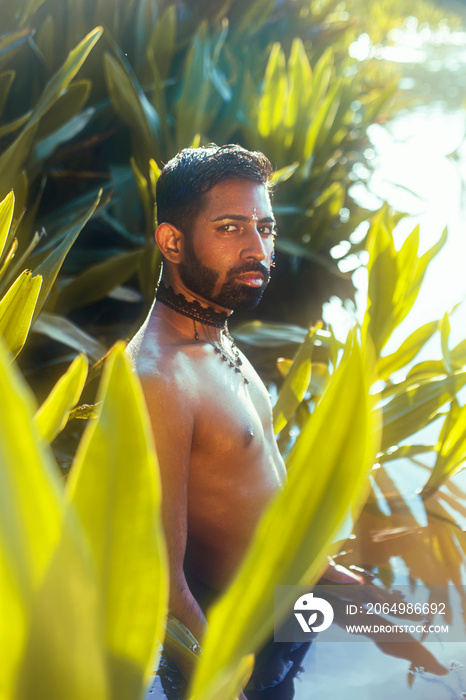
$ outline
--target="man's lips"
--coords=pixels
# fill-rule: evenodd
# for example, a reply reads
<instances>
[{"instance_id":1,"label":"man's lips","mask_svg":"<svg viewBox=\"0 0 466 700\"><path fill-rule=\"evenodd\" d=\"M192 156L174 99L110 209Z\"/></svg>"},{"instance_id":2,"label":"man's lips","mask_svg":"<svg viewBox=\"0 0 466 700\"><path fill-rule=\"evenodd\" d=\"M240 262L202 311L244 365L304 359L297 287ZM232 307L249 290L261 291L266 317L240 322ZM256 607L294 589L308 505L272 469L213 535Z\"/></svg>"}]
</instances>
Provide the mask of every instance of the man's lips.
<instances>
[{"instance_id":1,"label":"man's lips","mask_svg":"<svg viewBox=\"0 0 466 700\"><path fill-rule=\"evenodd\" d=\"M246 272L248 273L243 273L238 276L240 281L248 286L255 287L259 287L263 285L265 281L264 277L261 273L255 272Z\"/></svg>"}]
</instances>

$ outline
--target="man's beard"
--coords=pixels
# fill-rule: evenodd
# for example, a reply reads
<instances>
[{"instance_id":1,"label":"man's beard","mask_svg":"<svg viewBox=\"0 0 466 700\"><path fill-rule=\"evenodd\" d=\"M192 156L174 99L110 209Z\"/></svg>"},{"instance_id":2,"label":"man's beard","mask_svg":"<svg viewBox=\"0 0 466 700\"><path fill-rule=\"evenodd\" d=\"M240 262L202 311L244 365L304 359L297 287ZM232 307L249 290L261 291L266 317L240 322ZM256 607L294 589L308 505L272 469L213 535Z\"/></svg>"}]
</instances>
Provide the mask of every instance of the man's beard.
<instances>
[{"instance_id":1,"label":"man's beard","mask_svg":"<svg viewBox=\"0 0 466 700\"><path fill-rule=\"evenodd\" d=\"M179 265L180 278L187 289L209 301L231 310L252 309L257 306L269 281L270 273L264 265L257 261L244 262L229 271L225 282L217 295L213 293L220 274L199 260L190 242L185 245L186 255L186 260ZM263 284L259 287L250 287L236 279L240 273L259 272L264 278Z\"/></svg>"}]
</instances>

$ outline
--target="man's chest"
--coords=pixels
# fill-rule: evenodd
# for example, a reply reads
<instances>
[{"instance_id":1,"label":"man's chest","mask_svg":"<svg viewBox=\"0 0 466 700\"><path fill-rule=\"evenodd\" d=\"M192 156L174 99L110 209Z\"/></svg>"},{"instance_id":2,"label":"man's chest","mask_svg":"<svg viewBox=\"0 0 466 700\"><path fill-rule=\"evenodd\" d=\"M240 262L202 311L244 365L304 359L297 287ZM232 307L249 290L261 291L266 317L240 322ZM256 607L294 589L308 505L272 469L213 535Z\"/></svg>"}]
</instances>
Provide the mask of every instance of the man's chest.
<instances>
[{"instance_id":1,"label":"man's chest","mask_svg":"<svg viewBox=\"0 0 466 700\"><path fill-rule=\"evenodd\" d=\"M252 366L244 359L240 373L216 355L204 363L197 373L197 384L195 404L195 425L193 447L210 449L225 454L230 451L254 450L264 447L264 443L274 438L271 427L272 413L269 397L265 387Z\"/></svg>"}]
</instances>

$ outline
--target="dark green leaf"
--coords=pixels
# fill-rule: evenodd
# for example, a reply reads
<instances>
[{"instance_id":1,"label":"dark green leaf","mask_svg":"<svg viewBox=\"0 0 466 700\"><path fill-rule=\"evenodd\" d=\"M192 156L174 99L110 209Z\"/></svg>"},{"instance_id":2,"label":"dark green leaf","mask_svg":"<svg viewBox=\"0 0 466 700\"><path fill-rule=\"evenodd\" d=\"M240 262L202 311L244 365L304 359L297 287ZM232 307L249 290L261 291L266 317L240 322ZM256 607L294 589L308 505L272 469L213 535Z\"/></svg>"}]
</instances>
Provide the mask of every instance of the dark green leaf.
<instances>
[{"instance_id":1,"label":"dark green leaf","mask_svg":"<svg viewBox=\"0 0 466 700\"><path fill-rule=\"evenodd\" d=\"M63 313L77 307L84 306L105 297L114 289L123 283L134 274L140 262L142 253L140 249L112 257L87 269L79 275L71 282L67 284L59 295L57 302L57 308Z\"/></svg>"},{"instance_id":2,"label":"dark green leaf","mask_svg":"<svg viewBox=\"0 0 466 700\"><path fill-rule=\"evenodd\" d=\"M90 208L76 216L72 223L59 233L59 237L64 234L63 240L34 270L34 274L40 274L43 278L43 282L34 317L37 317L45 302L66 256L82 229L91 217L99 203L100 199L100 193L98 198L94 201Z\"/></svg>"}]
</instances>

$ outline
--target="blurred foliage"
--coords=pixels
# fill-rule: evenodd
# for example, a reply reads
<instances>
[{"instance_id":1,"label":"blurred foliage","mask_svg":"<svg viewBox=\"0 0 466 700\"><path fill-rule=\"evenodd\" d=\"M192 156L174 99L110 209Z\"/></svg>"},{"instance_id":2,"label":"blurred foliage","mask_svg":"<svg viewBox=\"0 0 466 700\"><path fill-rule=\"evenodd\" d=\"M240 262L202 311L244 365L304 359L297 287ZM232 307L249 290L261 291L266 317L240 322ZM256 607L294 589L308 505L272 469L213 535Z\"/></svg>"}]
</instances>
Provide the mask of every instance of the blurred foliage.
<instances>
[{"instance_id":1,"label":"blurred foliage","mask_svg":"<svg viewBox=\"0 0 466 700\"><path fill-rule=\"evenodd\" d=\"M388 118L396 107L397 78L374 61L359 63L348 58L348 44L364 30L380 42L405 15L418 10L426 21L438 22L428 3L403 5L400 15L384 3L328 0L241 0L178 2L167 0L4 0L1 7L0 78L0 329L10 353L0 350L0 464L2 485L0 582L5 608L1 637L4 658L0 696L23 698L36 694L73 697L137 697L147 684L166 601L166 568L158 521L159 496L155 458L139 390L119 348L102 360L113 339L126 336L150 306L160 262L153 240L155 183L162 165L182 147L200 143L237 141L250 148L263 148L278 170L275 205L280 227L279 252L296 262L306 260L321 271L322 300L344 280L347 295L351 286L328 252L369 216L347 193L359 176L354 166L364 158L367 125ZM421 487L430 517L443 519L440 494L451 507L462 508L449 477L462 468L466 455L464 436L465 413L456 396L466 382L464 342L450 349L448 316L414 331L395 353L383 354L388 341L414 302L427 266L445 240L420 257L416 230L396 252L392 234L396 219L385 207L372 218L367 241L369 253L369 298L359 346L355 332L343 348L330 329L249 324L237 330L237 337L277 348L283 337L304 342L294 357L279 361L283 385L274 413L279 444L290 468L289 487L270 505L237 578L212 613L205 649L192 689L199 698L233 697L251 670L251 656L270 631L270 586L289 577L313 582L353 500L357 506L374 458L378 463L362 522L381 499L402 498L389 490L388 464L401 457L413 460L430 451L436 461ZM71 418L97 416L85 429L65 494L48 446ZM443 359L409 366L426 342L439 332ZM444 421L437 445L416 444L416 432L439 418ZM459 533L441 531L442 547L432 552L436 562L449 561ZM21 365L42 404L39 408L10 362L19 352ZM75 406L94 394L93 380L106 365L96 406ZM64 625L77 653L61 654ZM254 580L249 607L242 608L244 581ZM217 653L226 625L230 629L229 646ZM170 624L172 638L183 644L176 622ZM84 353L95 364L87 375L87 361L76 353ZM361 251L366 241L348 248L348 254ZM448 571L458 579L458 557ZM375 426L384 421L380 445ZM252 573L259 556L261 577ZM412 575L425 576L411 561ZM308 467L318 458L318 473Z\"/></svg>"},{"instance_id":2,"label":"blurred foliage","mask_svg":"<svg viewBox=\"0 0 466 700\"><path fill-rule=\"evenodd\" d=\"M466 494L451 477L466 467L466 405L461 405L460 392L466 384L466 340L450 347L450 314L417 328L392 353L384 350L414 304L428 266L446 242L446 230L431 248L419 256L419 231L415 227L399 249L395 249L393 234L397 219L385 207L373 217L368 236L368 287L367 304L361 331L369 363L375 363L374 382L368 392L374 397L373 418L381 421L381 440L371 475L369 494L350 539L335 545L336 562L367 572L367 584L376 576L389 592L395 576L405 572L413 586L420 580L429 591L430 600L435 600L437 585L450 585L461 597L463 624L466 620L464 581L466 557L466 535L460 523L466 521ZM290 348L290 343L299 344L293 358L279 358L273 382L280 387L274 409L274 420L279 446L292 476L296 451L333 379L343 347L330 329L324 329L321 324L311 329L258 322L239 325L235 330L236 339L275 357L281 348ZM398 653L410 662L412 672L421 665L432 674L447 673L435 656L413 638ZM439 340L442 359L416 361L417 356L431 339ZM333 449L333 434L322 427L320 439L326 450ZM433 426L427 436L436 435L435 423L441 426L437 441L433 444L420 433L425 427ZM454 592L445 598L450 623L454 615ZM340 421L344 422L348 406L342 389ZM311 465L320 463L311 452L307 468L318 473ZM387 654L396 653L388 645L382 649ZM404 490L397 486L399 480L405 484Z\"/></svg>"},{"instance_id":3,"label":"blurred foliage","mask_svg":"<svg viewBox=\"0 0 466 700\"><path fill-rule=\"evenodd\" d=\"M390 34L391 30L402 27L407 17L415 18L422 25L436 29L442 26L447 26L453 29L461 27L461 19L454 7L446 9L438 2L430 0L382 0L377 3L367 3L360 0L347 0L346 9L353 17L359 18L356 23L359 33L363 32L368 34L373 44L386 44L392 41Z\"/></svg>"},{"instance_id":4,"label":"blurred foliage","mask_svg":"<svg viewBox=\"0 0 466 700\"><path fill-rule=\"evenodd\" d=\"M375 1L361 9L357 0L239 0L180 2L169 0L35 0L4 0L0 9L2 32L0 39L0 200L14 189L15 201L10 233L0 263L8 263L2 286L28 268L37 280L26 284L36 291L39 275L43 278L31 334L20 361L36 393L43 398L74 353L83 351L97 361L116 338L129 336L150 306L161 262L153 240L155 183L162 165L181 148L195 144L238 142L249 148L263 148L279 171L275 205L281 231L277 247L283 263L274 285L284 293L280 306L275 304L272 282L269 307L286 319L293 313L300 279L310 298L311 279L315 314L330 290L347 297L352 291L350 276L342 274L328 250L347 237L368 214L348 196L348 188L359 177L353 167L364 158L367 125L392 115L398 77L377 61L358 62L348 57L348 46L359 33L395 25L414 10L427 21L438 22L428 2L392 9ZM286 284L289 262L294 265L294 284ZM296 261L307 261L318 274L311 275L307 266Z\"/></svg>"},{"instance_id":5,"label":"blurred foliage","mask_svg":"<svg viewBox=\"0 0 466 700\"><path fill-rule=\"evenodd\" d=\"M374 217L369 233L368 304L362 327L353 329L344 343L337 341L330 329L264 326L258 322L237 328L237 336L255 343L299 343L294 360L280 360L279 370L284 379L274 412L279 441L289 472L287 486L269 503L235 579L208 613L208 627L191 689L192 698L233 700L251 673L255 653L273 631L273 586L293 582L310 585L323 573L328 552L338 553L340 531L351 513L356 535L350 542L351 562L376 567L386 586L392 581L383 538L398 538L396 552L405 559L412 580L460 583L465 539L438 498L440 485L464 464L464 410L459 407L457 393L466 382L464 342L449 350L449 317L417 330L390 355L383 355L384 347L404 316L399 310L400 294L413 304L429 262L444 243L444 236L428 252L418 256L416 229L397 252L393 244L394 219L385 208ZM72 697L143 698L157 661L156 640L162 641L167 595L167 568L159 518L160 496L154 445L140 387L119 343L106 361L94 417L86 426L65 491L47 444L63 427L79 397L86 378L87 364L81 356L71 365L39 409L6 352L0 347L0 474L4 504L0 521L1 549L0 587L8 612L1 638L8 653L0 680L4 697L23 699L35 692L62 697L72 682ZM438 456L423 491L430 525L424 532L388 474L386 464L402 456L411 458L431 450ZM399 376L436 331L440 331L443 360L414 364L401 380ZM399 652L415 667L420 659L432 673L443 672L435 657L414 639ZM169 617L166 644L193 656L193 637L174 619ZM447 414L437 446L417 445L411 439L420 428ZM421 554L402 542L414 530L424 543ZM462 509L454 484L449 484L453 498L442 492L450 506ZM58 646L65 633L75 642L64 656ZM294 601L282 599L278 619L285 618ZM430 581L432 560L442 574ZM391 293L379 295L381 281ZM340 560L349 563L347 547ZM379 511L382 493L385 510Z\"/></svg>"},{"instance_id":6,"label":"blurred foliage","mask_svg":"<svg viewBox=\"0 0 466 700\"><path fill-rule=\"evenodd\" d=\"M350 503L353 517L361 508L367 488L367 476L379 446L380 422L374 407L376 397L370 395L369 388L373 380L374 366L368 346L359 347L355 331L348 336L344 352L315 411L301 432L288 456L289 477L286 486L272 501L262 518L238 572L225 593L211 609L207 617L208 627L203 642L203 651L192 686L192 696L204 700L216 698L235 699L242 685L241 678L234 678L241 660L260 648L272 634L274 622L279 625L295 603L292 590L274 611L274 586L292 583L309 585L315 583L327 565L327 554L348 513ZM318 464L320 469L311 469L309 464Z\"/></svg>"},{"instance_id":7,"label":"blurred foliage","mask_svg":"<svg viewBox=\"0 0 466 700\"><path fill-rule=\"evenodd\" d=\"M124 355L123 344L118 344L108 356L98 394L97 417L86 427L65 489L46 443L46 426L56 426L76 399L87 370L81 358L73 364L34 417L35 400L0 343L0 472L2 505L0 523L0 592L4 607L0 638L4 661L0 675L0 696L14 700L39 696L125 700L143 698L158 661L167 608L168 570L160 519L160 484L152 435L141 388ZM211 614L203 651L193 683L193 696L204 699L233 700L251 673L255 653L272 631L274 585L290 582L312 584L326 565L328 548L347 516L350 505L360 508L380 437L369 389L374 368L354 332L348 339L345 352L323 398L295 446L292 472L287 484L267 508L240 571ZM178 621L168 618L168 644L189 652L195 640ZM308 467L311 457L320 461L319 480ZM323 430L332 434L333 451L328 449L322 439ZM285 616L292 601L284 601L279 616ZM230 631L228 645L224 637L226 620ZM63 654L63 638L73 640ZM249 595L244 597L246 581Z\"/></svg>"},{"instance_id":8,"label":"blurred foliage","mask_svg":"<svg viewBox=\"0 0 466 700\"><path fill-rule=\"evenodd\" d=\"M418 226L407 236L402 246L396 251L393 234L398 218L385 206L372 217L367 239L368 259L368 283L367 306L361 328L363 342L371 347L374 354L376 367L374 390L381 394L375 410L381 412L383 424L380 452L377 457L380 464L429 452L436 453L435 465L421 495L427 499L452 475L464 466L466 459L465 423L466 413L459 405L457 395L466 383L466 340L453 347L449 347L450 322L448 313L441 319L426 324L414 330L393 352L384 353L384 348L415 303L428 266L447 241L446 229L436 243L422 255L418 255L419 231ZM277 363L278 373L275 378L281 386L274 409L274 422L280 448L285 456L293 446L295 437L304 429L315 407L325 393L328 382L338 361L342 346L331 329L322 329L322 323L308 331L295 327L257 322L242 324L234 329L235 337L243 343L266 349L272 347L275 357L280 346L289 346L290 342L301 343L293 359L280 358ZM418 432L438 419L444 419L437 445L415 444L412 439ZM442 354L442 360L426 360L416 363L415 358L434 335L439 334Z\"/></svg>"},{"instance_id":9,"label":"blurred foliage","mask_svg":"<svg viewBox=\"0 0 466 700\"><path fill-rule=\"evenodd\" d=\"M98 417L88 425L76 457L73 472L65 488L47 444L80 392L87 368L80 357L37 412L34 399L0 340L0 514L0 595L2 602L0 637L3 661L0 673L0 697L21 700L34 697L117 699L142 697L160 652L168 598L168 574L160 515L161 493L153 440L141 390L124 355L124 344L115 347L108 358L99 391Z\"/></svg>"}]
</instances>

